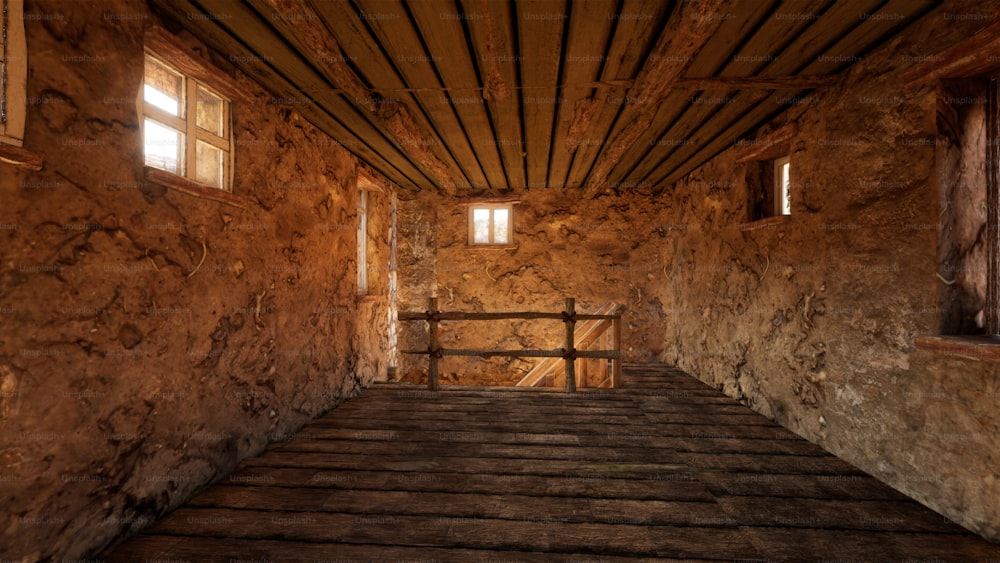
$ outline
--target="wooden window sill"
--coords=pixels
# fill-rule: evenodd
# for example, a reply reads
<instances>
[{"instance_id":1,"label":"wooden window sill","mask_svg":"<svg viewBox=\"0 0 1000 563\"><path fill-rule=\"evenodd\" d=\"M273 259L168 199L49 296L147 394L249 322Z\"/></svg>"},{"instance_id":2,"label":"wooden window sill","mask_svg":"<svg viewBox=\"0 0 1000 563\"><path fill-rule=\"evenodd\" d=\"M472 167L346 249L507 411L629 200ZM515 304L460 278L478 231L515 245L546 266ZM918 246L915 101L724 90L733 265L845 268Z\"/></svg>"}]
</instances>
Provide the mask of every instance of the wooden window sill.
<instances>
[{"instance_id":1,"label":"wooden window sill","mask_svg":"<svg viewBox=\"0 0 1000 563\"><path fill-rule=\"evenodd\" d=\"M22 147L3 143L0 143L0 162L35 171L40 171L43 167L43 160L41 156L33 152Z\"/></svg>"},{"instance_id":2,"label":"wooden window sill","mask_svg":"<svg viewBox=\"0 0 1000 563\"><path fill-rule=\"evenodd\" d=\"M979 361L1000 362L1000 338L994 338L986 336L918 336L913 339L917 349L952 356Z\"/></svg>"},{"instance_id":3,"label":"wooden window sill","mask_svg":"<svg viewBox=\"0 0 1000 563\"><path fill-rule=\"evenodd\" d=\"M466 248L470 250L507 250L520 248L518 246L513 244L506 245L498 244L500 245L490 244L467 244Z\"/></svg>"},{"instance_id":4,"label":"wooden window sill","mask_svg":"<svg viewBox=\"0 0 1000 563\"><path fill-rule=\"evenodd\" d=\"M773 229L786 224L790 222L791 215L779 215L739 224L739 229L744 232L767 229Z\"/></svg>"},{"instance_id":5,"label":"wooden window sill","mask_svg":"<svg viewBox=\"0 0 1000 563\"><path fill-rule=\"evenodd\" d=\"M201 184L162 170L146 166L144 170L145 180L166 187L170 189L200 198L215 201L243 209L247 209L248 203L245 199L226 191Z\"/></svg>"}]
</instances>

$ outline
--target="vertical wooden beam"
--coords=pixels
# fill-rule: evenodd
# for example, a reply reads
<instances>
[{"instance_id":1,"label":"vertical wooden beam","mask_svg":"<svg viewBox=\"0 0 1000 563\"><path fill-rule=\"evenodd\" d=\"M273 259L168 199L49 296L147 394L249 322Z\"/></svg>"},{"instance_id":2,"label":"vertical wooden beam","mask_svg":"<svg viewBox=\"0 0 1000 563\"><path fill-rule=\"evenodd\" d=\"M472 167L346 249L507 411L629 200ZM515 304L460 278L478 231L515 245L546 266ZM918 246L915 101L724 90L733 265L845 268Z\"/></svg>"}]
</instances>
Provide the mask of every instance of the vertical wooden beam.
<instances>
[{"instance_id":1,"label":"vertical wooden beam","mask_svg":"<svg viewBox=\"0 0 1000 563\"><path fill-rule=\"evenodd\" d=\"M621 359L621 342L622 338L621 323L621 311L619 310L612 321L613 325L612 329L613 339L613 349L617 355L612 361L612 388L619 388L622 382Z\"/></svg>"},{"instance_id":2,"label":"vertical wooden beam","mask_svg":"<svg viewBox=\"0 0 1000 563\"><path fill-rule=\"evenodd\" d=\"M987 268L985 319L987 335L1000 339L1000 160L1000 89L999 78L990 79L987 115L987 192L986 196L987 212L986 232Z\"/></svg>"},{"instance_id":3,"label":"vertical wooden beam","mask_svg":"<svg viewBox=\"0 0 1000 563\"><path fill-rule=\"evenodd\" d=\"M565 390L568 392L576 392L575 369L575 298L566 298L565 304L564 321L566 326L565 347L566 356L564 361L565 365Z\"/></svg>"},{"instance_id":4,"label":"vertical wooden beam","mask_svg":"<svg viewBox=\"0 0 1000 563\"><path fill-rule=\"evenodd\" d=\"M430 297L428 303L429 342L428 346L429 356L428 386L430 391L437 391L439 387L438 382L438 363L440 350L440 346L438 332L438 299L435 297Z\"/></svg>"}]
</instances>

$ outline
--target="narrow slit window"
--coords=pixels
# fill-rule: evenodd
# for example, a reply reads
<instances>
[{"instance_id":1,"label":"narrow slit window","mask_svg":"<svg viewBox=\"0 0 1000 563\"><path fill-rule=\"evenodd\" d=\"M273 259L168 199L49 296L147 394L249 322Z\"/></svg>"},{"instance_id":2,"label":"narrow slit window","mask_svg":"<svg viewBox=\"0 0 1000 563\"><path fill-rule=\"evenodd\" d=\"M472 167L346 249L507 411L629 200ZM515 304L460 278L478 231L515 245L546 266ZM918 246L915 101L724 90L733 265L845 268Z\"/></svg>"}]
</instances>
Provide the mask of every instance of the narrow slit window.
<instances>
[{"instance_id":1,"label":"narrow slit window","mask_svg":"<svg viewBox=\"0 0 1000 563\"><path fill-rule=\"evenodd\" d=\"M368 247L367 243L368 203L368 192L365 190L359 190L358 208L357 243L357 283L358 287L357 294L361 296L368 294L367 266L367 257Z\"/></svg>"},{"instance_id":2,"label":"narrow slit window","mask_svg":"<svg viewBox=\"0 0 1000 563\"><path fill-rule=\"evenodd\" d=\"M790 178L790 158L788 156L774 160L774 189L775 215L791 215Z\"/></svg>"}]
</instances>

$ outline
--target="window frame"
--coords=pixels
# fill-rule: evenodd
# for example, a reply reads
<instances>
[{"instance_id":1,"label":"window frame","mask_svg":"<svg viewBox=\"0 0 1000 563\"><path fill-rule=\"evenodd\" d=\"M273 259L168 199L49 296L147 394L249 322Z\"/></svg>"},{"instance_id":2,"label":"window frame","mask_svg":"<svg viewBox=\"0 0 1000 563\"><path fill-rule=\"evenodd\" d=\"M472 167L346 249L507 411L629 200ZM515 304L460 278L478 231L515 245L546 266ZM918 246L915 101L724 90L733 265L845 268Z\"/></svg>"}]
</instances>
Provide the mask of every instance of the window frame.
<instances>
[{"instance_id":1,"label":"window frame","mask_svg":"<svg viewBox=\"0 0 1000 563\"><path fill-rule=\"evenodd\" d=\"M182 178L197 185L232 193L234 170L234 141L232 117L232 99L211 85L170 63L166 56L147 46L144 50L144 63L143 84L138 95L141 114L140 133L143 144L143 161L145 166ZM182 81L179 117L175 116L145 100L145 85L146 81L145 64L149 59L179 75ZM149 164L146 160L146 144L145 129L147 120L179 133L182 148L176 172ZM199 88L222 100L222 137L197 125L197 109ZM198 159L197 154L199 142L205 143L222 152L222 172L221 185L211 185L198 180Z\"/></svg>"},{"instance_id":2,"label":"window frame","mask_svg":"<svg viewBox=\"0 0 1000 563\"><path fill-rule=\"evenodd\" d=\"M467 238L467 246L474 248L487 248L491 247L495 248L510 247L514 245L514 241L513 237L514 231L513 224L514 226L513 202L497 203L481 202L483 203L472 203L468 205ZM474 221L475 210L487 209L490 214L489 238L489 242L483 243L475 242L475 219ZM501 209L507 211L508 216L506 234L507 241L498 243L494 241L494 212Z\"/></svg>"},{"instance_id":3,"label":"window frame","mask_svg":"<svg viewBox=\"0 0 1000 563\"><path fill-rule=\"evenodd\" d=\"M23 147L27 107L26 85L27 81L27 46L24 25L23 0L0 0L0 54L0 144Z\"/></svg>"},{"instance_id":4,"label":"window frame","mask_svg":"<svg viewBox=\"0 0 1000 563\"><path fill-rule=\"evenodd\" d=\"M358 202L357 207L358 218L357 233L357 295L362 297L369 295L370 290L367 273L368 265L368 197L369 191L363 188L359 188Z\"/></svg>"},{"instance_id":5,"label":"window frame","mask_svg":"<svg viewBox=\"0 0 1000 563\"><path fill-rule=\"evenodd\" d=\"M771 186L771 196L773 200L773 217L786 216L791 216L791 161L790 154L782 157L777 158L772 161L773 173L773 182Z\"/></svg>"}]
</instances>

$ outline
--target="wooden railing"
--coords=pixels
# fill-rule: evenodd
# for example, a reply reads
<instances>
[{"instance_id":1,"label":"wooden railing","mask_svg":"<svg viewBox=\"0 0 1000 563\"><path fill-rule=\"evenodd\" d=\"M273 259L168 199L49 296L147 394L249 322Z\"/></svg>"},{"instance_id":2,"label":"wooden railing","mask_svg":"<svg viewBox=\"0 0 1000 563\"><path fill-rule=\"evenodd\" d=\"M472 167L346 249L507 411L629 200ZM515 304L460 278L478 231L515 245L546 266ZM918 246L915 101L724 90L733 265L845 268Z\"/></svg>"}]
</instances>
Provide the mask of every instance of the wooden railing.
<instances>
[{"instance_id":1,"label":"wooden railing","mask_svg":"<svg viewBox=\"0 0 1000 563\"><path fill-rule=\"evenodd\" d=\"M601 348L618 349L615 343L620 341L621 333L620 316L624 308L620 305L613 303L606 303L592 312L598 315L606 315L612 318L593 320L582 320L575 326L575 347L578 351ZM577 357L575 369L577 387L593 387L604 388L620 386L620 371L618 362L612 359ZM562 385L559 379L565 370L564 360L560 358L546 357L539 361L516 385L522 387L549 387Z\"/></svg>"},{"instance_id":2,"label":"wooden railing","mask_svg":"<svg viewBox=\"0 0 1000 563\"><path fill-rule=\"evenodd\" d=\"M489 358L494 357L551 357L565 359L565 391L576 392L575 359L580 358L604 358L612 361L612 386L619 386L621 369L620 358L621 333L620 328L621 310L611 314L577 314L574 298L567 298L565 310L557 313L535 312L516 312L496 313L474 312L447 312L438 310L438 299L431 297L428 302L428 309L423 312L398 312L399 321L428 321L428 347L424 350L404 350L403 353L429 355L428 386L430 390L438 390L438 362L445 356L459 356ZM565 338L563 348L552 350L503 350L445 349L441 347L438 332L440 321L510 320L511 319L530 320L549 319L562 321L565 325ZM609 320L617 327L613 331L614 339L612 350L578 350L575 345L575 322L584 320Z\"/></svg>"}]
</instances>

